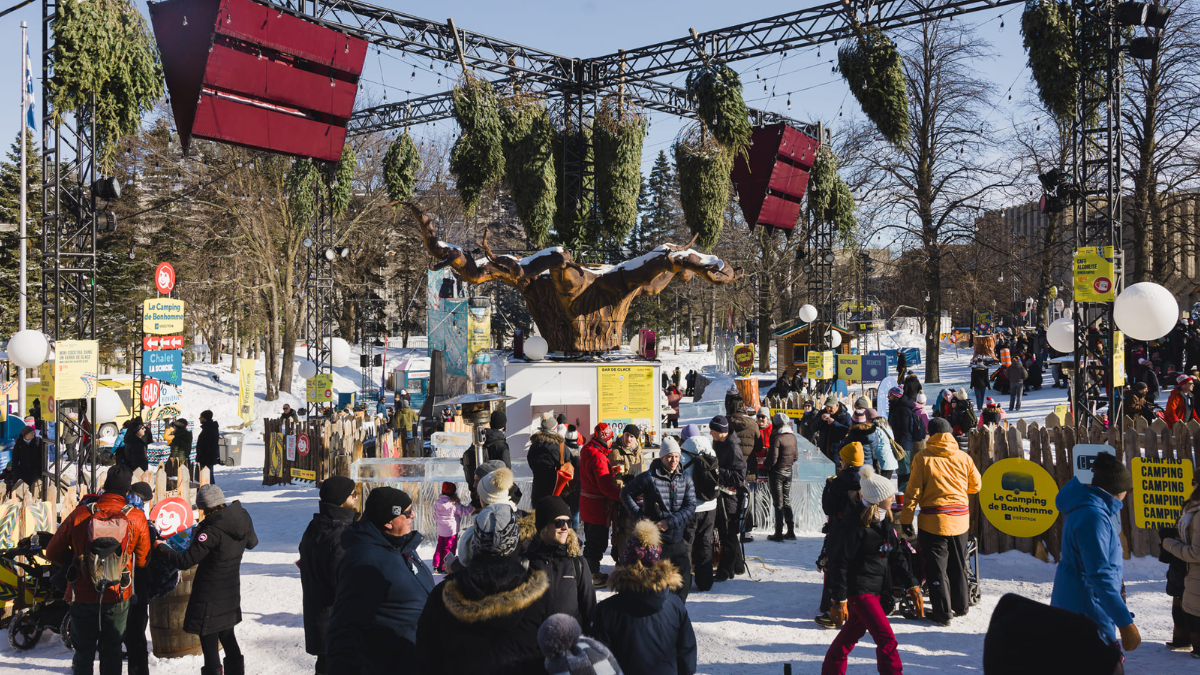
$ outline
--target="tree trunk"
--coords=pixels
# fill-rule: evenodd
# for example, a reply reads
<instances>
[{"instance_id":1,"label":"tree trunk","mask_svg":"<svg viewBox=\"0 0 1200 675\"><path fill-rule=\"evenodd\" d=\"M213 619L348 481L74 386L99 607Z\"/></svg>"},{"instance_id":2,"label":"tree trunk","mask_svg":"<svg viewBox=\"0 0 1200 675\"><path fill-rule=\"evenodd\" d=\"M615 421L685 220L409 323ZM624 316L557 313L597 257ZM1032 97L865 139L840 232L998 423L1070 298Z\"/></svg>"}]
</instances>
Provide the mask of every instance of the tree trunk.
<instances>
[{"instance_id":1,"label":"tree trunk","mask_svg":"<svg viewBox=\"0 0 1200 675\"><path fill-rule=\"evenodd\" d=\"M772 250L770 244L770 228L764 227L760 229L760 241L762 253L762 263L758 277L758 338L759 360L758 371L764 373L770 372L770 347L772 304L771 284L769 271L772 267Z\"/></svg>"},{"instance_id":2,"label":"tree trunk","mask_svg":"<svg viewBox=\"0 0 1200 675\"><path fill-rule=\"evenodd\" d=\"M713 288L710 293L709 315L707 335L707 351L712 352L714 349L713 341L717 334L716 323L716 294Z\"/></svg>"},{"instance_id":3,"label":"tree trunk","mask_svg":"<svg viewBox=\"0 0 1200 675\"><path fill-rule=\"evenodd\" d=\"M270 297L267 302L268 324L268 332L264 354L265 358L264 371L267 390L265 396L265 401L272 401L277 400L279 391L277 371L279 363L279 353L280 337L279 332L280 316L280 299L277 289L272 285L270 289Z\"/></svg>"}]
</instances>

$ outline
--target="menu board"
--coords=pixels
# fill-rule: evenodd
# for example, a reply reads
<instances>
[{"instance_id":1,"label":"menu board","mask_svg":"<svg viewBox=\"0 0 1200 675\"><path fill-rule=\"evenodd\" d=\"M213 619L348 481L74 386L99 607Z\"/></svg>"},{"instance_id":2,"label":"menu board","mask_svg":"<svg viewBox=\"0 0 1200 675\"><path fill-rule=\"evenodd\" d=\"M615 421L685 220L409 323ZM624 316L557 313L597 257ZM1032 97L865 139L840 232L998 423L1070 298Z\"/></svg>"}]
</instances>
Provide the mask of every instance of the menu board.
<instances>
[{"instance_id":1,"label":"menu board","mask_svg":"<svg viewBox=\"0 0 1200 675\"><path fill-rule=\"evenodd\" d=\"M600 421L607 423L615 428L632 423L646 430L652 429L655 415L655 382L653 366L631 365L627 366L598 366L598 403Z\"/></svg>"}]
</instances>

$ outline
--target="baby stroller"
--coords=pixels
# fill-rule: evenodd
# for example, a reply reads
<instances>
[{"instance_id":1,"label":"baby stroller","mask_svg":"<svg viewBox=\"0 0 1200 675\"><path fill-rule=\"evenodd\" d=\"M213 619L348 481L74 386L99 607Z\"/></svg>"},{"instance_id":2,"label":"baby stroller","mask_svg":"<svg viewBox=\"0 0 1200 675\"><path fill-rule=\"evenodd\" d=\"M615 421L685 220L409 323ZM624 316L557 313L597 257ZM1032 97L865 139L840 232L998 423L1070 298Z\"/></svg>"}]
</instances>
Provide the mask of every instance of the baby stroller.
<instances>
[{"instance_id":1,"label":"baby stroller","mask_svg":"<svg viewBox=\"0 0 1200 675\"><path fill-rule=\"evenodd\" d=\"M885 580L886 587L890 592L881 593L880 604L886 615L897 612L906 618L913 619L917 618L915 605L902 584L887 583L891 580ZM979 555L977 538L969 535L966 550L969 606L976 606L981 600L982 594L979 576ZM917 540L900 538L900 544L902 552L914 577L920 582L923 598L930 596ZM897 517L903 506L903 495L897 495L896 501L893 505L893 516ZM893 520L896 525L898 530L898 520Z\"/></svg>"},{"instance_id":2,"label":"baby stroller","mask_svg":"<svg viewBox=\"0 0 1200 675\"><path fill-rule=\"evenodd\" d=\"M71 650L69 604L63 599L63 590L55 585L64 581L60 566L52 564L42 556L42 546L52 538L52 533L40 532L19 541L17 548L0 551L0 601L11 600L15 601L15 610L8 627L9 643L15 651L27 651L36 646L46 628L59 634L64 645Z\"/></svg>"}]
</instances>

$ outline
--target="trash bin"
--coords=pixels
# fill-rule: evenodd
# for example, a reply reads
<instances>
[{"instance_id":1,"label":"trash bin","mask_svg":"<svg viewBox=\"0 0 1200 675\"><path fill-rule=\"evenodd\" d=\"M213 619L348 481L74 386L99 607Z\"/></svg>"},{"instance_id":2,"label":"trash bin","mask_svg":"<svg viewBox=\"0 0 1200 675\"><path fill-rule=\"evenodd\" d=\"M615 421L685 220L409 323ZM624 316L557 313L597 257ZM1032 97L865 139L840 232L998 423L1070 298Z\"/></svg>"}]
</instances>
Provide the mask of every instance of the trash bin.
<instances>
[{"instance_id":1,"label":"trash bin","mask_svg":"<svg viewBox=\"0 0 1200 675\"><path fill-rule=\"evenodd\" d=\"M241 466L241 455L243 440L243 434L239 432L221 432L219 442L220 457L221 461L224 466Z\"/></svg>"}]
</instances>

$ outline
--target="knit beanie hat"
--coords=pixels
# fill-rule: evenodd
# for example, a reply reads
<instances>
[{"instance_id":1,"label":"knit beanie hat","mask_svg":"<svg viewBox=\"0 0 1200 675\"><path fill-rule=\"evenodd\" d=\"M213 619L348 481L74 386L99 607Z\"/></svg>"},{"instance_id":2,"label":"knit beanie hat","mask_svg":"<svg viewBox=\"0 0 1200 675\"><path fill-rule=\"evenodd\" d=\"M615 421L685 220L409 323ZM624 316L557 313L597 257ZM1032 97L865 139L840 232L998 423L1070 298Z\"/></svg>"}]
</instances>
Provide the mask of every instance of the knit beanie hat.
<instances>
[{"instance_id":1,"label":"knit beanie hat","mask_svg":"<svg viewBox=\"0 0 1200 675\"><path fill-rule=\"evenodd\" d=\"M709 423L710 430L721 433L727 433L729 430L729 423L727 418L722 415L716 415Z\"/></svg>"},{"instance_id":2,"label":"knit beanie hat","mask_svg":"<svg viewBox=\"0 0 1200 675\"><path fill-rule=\"evenodd\" d=\"M132 485L129 492L138 496L142 499L144 503L148 503L153 500L153 489L148 482L137 482Z\"/></svg>"},{"instance_id":3,"label":"knit beanie hat","mask_svg":"<svg viewBox=\"0 0 1200 675\"><path fill-rule=\"evenodd\" d=\"M965 388L960 387L955 393L955 398L962 400L968 400L968 394Z\"/></svg>"},{"instance_id":4,"label":"knit beanie hat","mask_svg":"<svg viewBox=\"0 0 1200 675\"><path fill-rule=\"evenodd\" d=\"M506 467L495 470L483 477L479 483L477 490L482 504L487 505L509 502L509 491L515 482L512 471Z\"/></svg>"},{"instance_id":5,"label":"knit beanie hat","mask_svg":"<svg viewBox=\"0 0 1200 675\"><path fill-rule=\"evenodd\" d=\"M443 481L441 488L441 495L452 495L456 493L457 489L455 483L448 481Z\"/></svg>"},{"instance_id":6,"label":"knit beanie hat","mask_svg":"<svg viewBox=\"0 0 1200 675\"><path fill-rule=\"evenodd\" d=\"M871 421L881 417L877 410L873 408L868 408L865 412L866 420Z\"/></svg>"},{"instance_id":7,"label":"knit beanie hat","mask_svg":"<svg viewBox=\"0 0 1200 675\"><path fill-rule=\"evenodd\" d=\"M855 400L854 404L854 408L861 410L864 410L870 407L870 402L865 397L861 396Z\"/></svg>"},{"instance_id":8,"label":"knit beanie hat","mask_svg":"<svg viewBox=\"0 0 1200 675\"><path fill-rule=\"evenodd\" d=\"M952 433L953 431L952 427L948 421L940 417L934 417L929 421L928 432L929 434Z\"/></svg>"},{"instance_id":9,"label":"knit beanie hat","mask_svg":"<svg viewBox=\"0 0 1200 675\"><path fill-rule=\"evenodd\" d=\"M665 436L662 441L660 449L660 458L665 457L670 454L674 454L679 455L681 452L679 444L672 436Z\"/></svg>"},{"instance_id":10,"label":"knit beanie hat","mask_svg":"<svg viewBox=\"0 0 1200 675\"><path fill-rule=\"evenodd\" d=\"M487 506L474 518L474 530L472 541L473 558L480 556L504 557L510 555L516 551L519 539L519 529L516 511L508 504L500 503Z\"/></svg>"},{"instance_id":11,"label":"knit beanie hat","mask_svg":"<svg viewBox=\"0 0 1200 675\"><path fill-rule=\"evenodd\" d=\"M355 482L348 477L335 475L324 480L319 490L319 495L320 501L338 506L341 506L354 491L355 487Z\"/></svg>"},{"instance_id":12,"label":"knit beanie hat","mask_svg":"<svg viewBox=\"0 0 1200 675\"><path fill-rule=\"evenodd\" d=\"M641 438L641 428L634 424L630 423L625 426L622 433L632 435L637 438Z\"/></svg>"},{"instance_id":13,"label":"knit beanie hat","mask_svg":"<svg viewBox=\"0 0 1200 675\"><path fill-rule=\"evenodd\" d=\"M633 534L629 538L626 546L621 556L621 565L631 565L639 562L646 567L652 566L660 560L662 551L661 546L661 537L657 526L649 520L642 520L637 523Z\"/></svg>"},{"instance_id":14,"label":"knit beanie hat","mask_svg":"<svg viewBox=\"0 0 1200 675\"><path fill-rule=\"evenodd\" d=\"M553 614L546 619L538 630L537 637L538 644L545 658L545 667L547 672L557 675L623 675L616 660L607 647L598 641L582 636L580 626L576 619L569 614Z\"/></svg>"},{"instance_id":15,"label":"knit beanie hat","mask_svg":"<svg viewBox=\"0 0 1200 675\"><path fill-rule=\"evenodd\" d=\"M614 439L613 429L606 423L601 422L595 426L593 436L594 439L598 439L601 444L606 444Z\"/></svg>"},{"instance_id":16,"label":"knit beanie hat","mask_svg":"<svg viewBox=\"0 0 1200 675\"><path fill-rule=\"evenodd\" d=\"M372 489L369 494L364 507L363 516L366 520L380 529L393 519L408 510L412 503L411 499L408 494L398 489L384 486Z\"/></svg>"},{"instance_id":17,"label":"knit beanie hat","mask_svg":"<svg viewBox=\"0 0 1200 675\"><path fill-rule=\"evenodd\" d=\"M548 413L542 413L540 424L540 430L549 433L553 433L557 426L556 420Z\"/></svg>"},{"instance_id":18,"label":"knit beanie hat","mask_svg":"<svg viewBox=\"0 0 1200 675\"><path fill-rule=\"evenodd\" d=\"M896 494L896 484L889 479L875 473L871 466L863 466L859 471L860 495L862 500L871 504L877 504Z\"/></svg>"},{"instance_id":19,"label":"knit beanie hat","mask_svg":"<svg viewBox=\"0 0 1200 675\"><path fill-rule=\"evenodd\" d=\"M541 498L535 506L535 526L538 531L542 530L545 526L551 523L558 518L571 516L571 509L561 497L551 495Z\"/></svg>"},{"instance_id":20,"label":"knit beanie hat","mask_svg":"<svg viewBox=\"0 0 1200 675\"><path fill-rule=\"evenodd\" d=\"M116 465L108 470L103 487L105 493L125 495L129 492L132 484L132 471L127 467L120 465Z\"/></svg>"},{"instance_id":21,"label":"knit beanie hat","mask_svg":"<svg viewBox=\"0 0 1200 675\"><path fill-rule=\"evenodd\" d=\"M1132 490L1133 486L1133 479L1130 469L1122 464L1112 455L1108 453L1098 453L1093 462L1093 479L1091 485L1103 489L1110 494L1114 495Z\"/></svg>"},{"instance_id":22,"label":"knit beanie hat","mask_svg":"<svg viewBox=\"0 0 1200 675\"><path fill-rule=\"evenodd\" d=\"M853 442L844 446L841 450L839 454L841 458L848 466L855 467L863 466L865 459L865 454L861 443L857 442Z\"/></svg>"},{"instance_id":23,"label":"knit beanie hat","mask_svg":"<svg viewBox=\"0 0 1200 675\"><path fill-rule=\"evenodd\" d=\"M559 424L564 425L567 423L567 418L565 414L559 413L556 418L556 422Z\"/></svg>"},{"instance_id":24,"label":"knit beanie hat","mask_svg":"<svg viewBox=\"0 0 1200 675\"><path fill-rule=\"evenodd\" d=\"M505 411L497 410L491 413L489 421L489 427L492 429L504 429L507 425L507 417Z\"/></svg>"},{"instance_id":25,"label":"knit beanie hat","mask_svg":"<svg viewBox=\"0 0 1200 675\"><path fill-rule=\"evenodd\" d=\"M770 418L770 413L769 408L764 406L759 408L756 414L757 417L761 417Z\"/></svg>"},{"instance_id":26,"label":"knit beanie hat","mask_svg":"<svg viewBox=\"0 0 1200 675\"><path fill-rule=\"evenodd\" d=\"M501 468L506 468L506 466L502 460L489 460L478 467L475 472L474 476L481 479L485 476Z\"/></svg>"},{"instance_id":27,"label":"knit beanie hat","mask_svg":"<svg viewBox=\"0 0 1200 675\"><path fill-rule=\"evenodd\" d=\"M565 435L565 440L570 441L578 441L579 435L574 425L569 425Z\"/></svg>"},{"instance_id":28,"label":"knit beanie hat","mask_svg":"<svg viewBox=\"0 0 1200 675\"><path fill-rule=\"evenodd\" d=\"M926 396L923 391L917 394L916 402L920 404L926 404L927 400Z\"/></svg>"},{"instance_id":29,"label":"knit beanie hat","mask_svg":"<svg viewBox=\"0 0 1200 675\"><path fill-rule=\"evenodd\" d=\"M702 435L699 426L695 424L687 424L681 432L681 442L687 441L690 437Z\"/></svg>"},{"instance_id":30,"label":"knit beanie hat","mask_svg":"<svg viewBox=\"0 0 1200 675\"><path fill-rule=\"evenodd\" d=\"M867 421L865 409L856 409L852 416L852 421L856 423L862 423Z\"/></svg>"},{"instance_id":31,"label":"knit beanie hat","mask_svg":"<svg viewBox=\"0 0 1200 675\"><path fill-rule=\"evenodd\" d=\"M199 488L196 498L196 506L202 510L210 510L214 508L225 504L225 497L221 488L214 484L207 484Z\"/></svg>"},{"instance_id":32,"label":"knit beanie hat","mask_svg":"<svg viewBox=\"0 0 1200 675\"><path fill-rule=\"evenodd\" d=\"M891 397L899 398L903 396L903 389L899 386L894 386L888 390L888 396Z\"/></svg>"}]
</instances>

